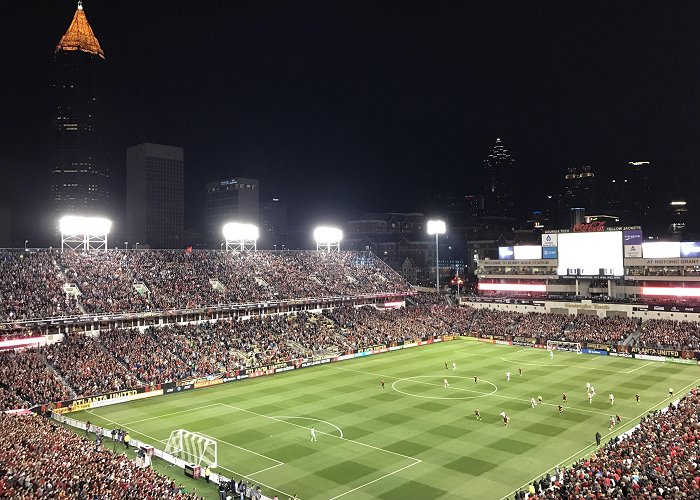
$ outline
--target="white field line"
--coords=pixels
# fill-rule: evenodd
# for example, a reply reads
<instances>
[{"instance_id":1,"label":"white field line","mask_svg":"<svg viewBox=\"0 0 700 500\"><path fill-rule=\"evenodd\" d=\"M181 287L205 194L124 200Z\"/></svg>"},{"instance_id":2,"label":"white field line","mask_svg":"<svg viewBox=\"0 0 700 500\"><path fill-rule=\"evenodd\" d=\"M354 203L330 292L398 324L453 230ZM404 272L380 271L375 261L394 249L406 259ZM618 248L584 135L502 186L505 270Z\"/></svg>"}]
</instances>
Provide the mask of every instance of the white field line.
<instances>
[{"instance_id":1,"label":"white field line","mask_svg":"<svg viewBox=\"0 0 700 500\"><path fill-rule=\"evenodd\" d=\"M107 421L119 427L131 430L136 434L146 437L154 442L167 443L165 440L161 440L120 423L95 413L91 410L86 410L86 412L94 415L97 417ZM291 498L292 495L283 491L263 483L258 480L254 481L264 487L282 494L287 497ZM250 476L230 469L218 464L218 468L225 470L231 473L249 479L253 479ZM240 448L275 462L280 462L276 460L246 449ZM238 447L225 441L216 439L216 440L231 446ZM263 469L255 472L252 474L257 474L272 467ZM273 467L277 467L285 463L278 463Z\"/></svg>"},{"instance_id":2,"label":"white field line","mask_svg":"<svg viewBox=\"0 0 700 500\"><path fill-rule=\"evenodd\" d=\"M541 477L554 468L552 466L542 473L541 473L500 499L501 500L507 500L521 488L530 484L537 479ZM581 456L585 451L596 445L590 444L558 463L557 465L561 465L566 463L572 459ZM665 398L664 400L649 408L632 419L630 420L638 420L643 416L655 410L660 405L668 403ZM697 380L683 388L679 393L685 395L686 391L700 382L700 379ZM613 430L601 437L601 442L614 434L620 433L620 430Z\"/></svg>"},{"instance_id":3,"label":"white field line","mask_svg":"<svg viewBox=\"0 0 700 500\"><path fill-rule=\"evenodd\" d=\"M333 497L328 500L334 500L341 497L360 489L373 483L381 480L398 473L408 468L418 464L421 461L415 462L410 464L390 473L384 475L380 477L368 482L354 488L350 490L339 495Z\"/></svg>"},{"instance_id":4,"label":"white field line","mask_svg":"<svg viewBox=\"0 0 700 500\"><path fill-rule=\"evenodd\" d=\"M216 406L216 403L206 405L179 411L164 414L152 417L131 421L122 425L130 425L143 422L161 418L182 413L186 413L214 406ZM95 415L100 416L99 413Z\"/></svg>"},{"instance_id":5,"label":"white field line","mask_svg":"<svg viewBox=\"0 0 700 500\"><path fill-rule=\"evenodd\" d=\"M232 447L248 452L266 459L277 463L277 465L282 465L285 463L267 456L248 449L216 438L202 433L197 433L206 437L226 444Z\"/></svg>"},{"instance_id":6,"label":"white field line","mask_svg":"<svg viewBox=\"0 0 700 500\"><path fill-rule=\"evenodd\" d=\"M281 462L277 464L260 470L251 473L247 476L252 476L280 466L285 465L283 464L285 463Z\"/></svg>"},{"instance_id":7,"label":"white field line","mask_svg":"<svg viewBox=\"0 0 700 500\"><path fill-rule=\"evenodd\" d=\"M299 419L297 420L307 420L314 421L326 424L334 428L338 431L341 438L344 437L342 430L336 425L324 420L314 418L306 417L288 416L278 415L274 417L282 420L288 419L289 420Z\"/></svg>"},{"instance_id":8,"label":"white field line","mask_svg":"<svg viewBox=\"0 0 700 500\"><path fill-rule=\"evenodd\" d=\"M644 367L654 363L653 361L650 361L646 363L628 371L624 372L626 374L632 373Z\"/></svg>"},{"instance_id":9,"label":"white field line","mask_svg":"<svg viewBox=\"0 0 700 500\"><path fill-rule=\"evenodd\" d=\"M335 367L331 366L330 368L341 370L349 371L386 378L392 378L398 381L404 380L405 378L388 375L369 372L341 367ZM531 400L494 393L485 395L484 397L490 396L495 397L524 402L529 404ZM609 416L609 413L571 406L564 406L570 410ZM477 393L483 395L486 393L474 390L456 387L450 385L448 389L452 389L467 392ZM438 387L442 387L442 384L426 382L411 379L411 382ZM558 404L544 402L539 404L556 407L558 407ZM620 417L623 419L630 419L627 417Z\"/></svg>"},{"instance_id":10,"label":"white field line","mask_svg":"<svg viewBox=\"0 0 700 500\"><path fill-rule=\"evenodd\" d=\"M358 441L317 430L317 433L326 435L334 438L353 443L369 448L391 454L420 463L422 460L395 452L381 448ZM305 426L286 421L279 418L266 415L224 403L218 403L221 405L265 418L308 430Z\"/></svg>"}]
</instances>

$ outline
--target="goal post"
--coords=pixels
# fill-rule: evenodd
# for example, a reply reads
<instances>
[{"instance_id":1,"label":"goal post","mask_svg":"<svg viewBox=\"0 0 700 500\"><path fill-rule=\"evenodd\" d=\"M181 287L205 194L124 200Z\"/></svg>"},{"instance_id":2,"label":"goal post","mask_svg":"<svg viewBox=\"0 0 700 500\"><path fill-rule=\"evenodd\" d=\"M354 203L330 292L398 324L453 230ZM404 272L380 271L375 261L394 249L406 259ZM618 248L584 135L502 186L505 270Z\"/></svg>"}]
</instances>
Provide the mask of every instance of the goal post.
<instances>
[{"instance_id":1,"label":"goal post","mask_svg":"<svg viewBox=\"0 0 700 500\"><path fill-rule=\"evenodd\" d=\"M196 465L213 468L217 466L218 453L218 449L216 440L203 434L182 429L171 431L164 452Z\"/></svg>"},{"instance_id":2,"label":"goal post","mask_svg":"<svg viewBox=\"0 0 700 500\"><path fill-rule=\"evenodd\" d=\"M581 353L581 344L576 342L570 342L549 340L546 342L547 350L552 351L557 350L561 350L574 352Z\"/></svg>"}]
</instances>

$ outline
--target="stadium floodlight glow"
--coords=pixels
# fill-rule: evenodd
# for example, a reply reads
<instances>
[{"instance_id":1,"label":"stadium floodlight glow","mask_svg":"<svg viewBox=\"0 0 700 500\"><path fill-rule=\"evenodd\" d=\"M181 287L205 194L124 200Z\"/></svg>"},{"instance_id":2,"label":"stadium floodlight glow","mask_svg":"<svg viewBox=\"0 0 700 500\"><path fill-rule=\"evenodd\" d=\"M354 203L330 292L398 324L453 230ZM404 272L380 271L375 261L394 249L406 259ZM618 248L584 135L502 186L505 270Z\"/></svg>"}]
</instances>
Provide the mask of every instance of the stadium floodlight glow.
<instances>
[{"instance_id":1,"label":"stadium floodlight glow","mask_svg":"<svg viewBox=\"0 0 700 500\"><path fill-rule=\"evenodd\" d=\"M511 291L534 292L546 292L546 284L519 284L497 283L479 283L478 287L479 290L496 291Z\"/></svg>"},{"instance_id":2,"label":"stadium floodlight glow","mask_svg":"<svg viewBox=\"0 0 700 500\"><path fill-rule=\"evenodd\" d=\"M61 251L67 248L75 250L107 250L107 238L112 226L111 220L99 217L93 217L75 216L71 215L62 217L59 221L59 227L61 234Z\"/></svg>"},{"instance_id":3,"label":"stadium floodlight glow","mask_svg":"<svg viewBox=\"0 0 700 500\"><path fill-rule=\"evenodd\" d=\"M439 245L438 238L440 234L444 234L446 231L446 225L444 221L440 220L427 220L427 233L430 235L435 234L436 254L436 290L439 294L440 289L439 278Z\"/></svg>"},{"instance_id":4,"label":"stadium floodlight glow","mask_svg":"<svg viewBox=\"0 0 700 500\"><path fill-rule=\"evenodd\" d=\"M343 233L340 229L332 227L321 226L314 228L313 235L317 245L317 251L323 251L328 252L335 251L340 252L340 243L343 238Z\"/></svg>"},{"instance_id":5,"label":"stadium floodlight glow","mask_svg":"<svg viewBox=\"0 0 700 500\"><path fill-rule=\"evenodd\" d=\"M650 296L663 296L686 297L700 297L700 287L689 288L677 287L642 287L641 295Z\"/></svg>"},{"instance_id":6,"label":"stadium floodlight glow","mask_svg":"<svg viewBox=\"0 0 700 500\"><path fill-rule=\"evenodd\" d=\"M259 237L259 229L256 225L236 222L231 222L223 225L223 235L225 239L226 250L241 251L251 250L256 252L257 244L257 240Z\"/></svg>"}]
</instances>

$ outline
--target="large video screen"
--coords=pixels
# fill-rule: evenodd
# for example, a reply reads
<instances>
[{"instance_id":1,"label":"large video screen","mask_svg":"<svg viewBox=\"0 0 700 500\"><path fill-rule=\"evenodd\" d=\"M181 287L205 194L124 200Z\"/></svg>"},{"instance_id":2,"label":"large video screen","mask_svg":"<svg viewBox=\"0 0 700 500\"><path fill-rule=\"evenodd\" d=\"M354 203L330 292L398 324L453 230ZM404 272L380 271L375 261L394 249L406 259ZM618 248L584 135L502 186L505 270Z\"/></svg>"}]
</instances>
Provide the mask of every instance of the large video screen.
<instances>
[{"instance_id":1,"label":"large video screen","mask_svg":"<svg viewBox=\"0 0 700 500\"><path fill-rule=\"evenodd\" d=\"M622 231L610 231L608 232L570 233L563 233L558 235L558 267L557 271L559 275L606 276L624 276Z\"/></svg>"}]
</instances>

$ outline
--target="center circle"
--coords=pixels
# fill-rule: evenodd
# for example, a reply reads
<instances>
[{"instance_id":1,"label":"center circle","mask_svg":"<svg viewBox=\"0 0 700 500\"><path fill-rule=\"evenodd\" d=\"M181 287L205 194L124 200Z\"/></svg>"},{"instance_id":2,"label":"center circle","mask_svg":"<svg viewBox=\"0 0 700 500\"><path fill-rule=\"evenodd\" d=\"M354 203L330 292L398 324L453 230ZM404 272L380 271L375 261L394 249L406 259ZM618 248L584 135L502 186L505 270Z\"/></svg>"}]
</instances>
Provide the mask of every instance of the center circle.
<instances>
[{"instance_id":1,"label":"center circle","mask_svg":"<svg viewBox=\"0 0 700 500\"><path fill-rule=\"evenodd\" d=\"M392 383L392 389L401 394L409 396L427 399L448 400L469 400L492 395L496 393L498 389L494 383L481 379L479 379L479 383L484 383L493 387L492 391L488 393L478 393L480 395L459 397L450 397L430 396L415 394L400 389L396 386L403 382L410 381L416 379L426 378L435 379L440 377L430 376L417 376L402 378L398 379ZM472 379L474 377L456 376L452 376L448 378ZM467 389L455 389L467 392L480 392L478 391L471 391ZM440 384L429 384L425 382L418 382L425 384L440 387Z\"/></svg>"}]
</instances>

